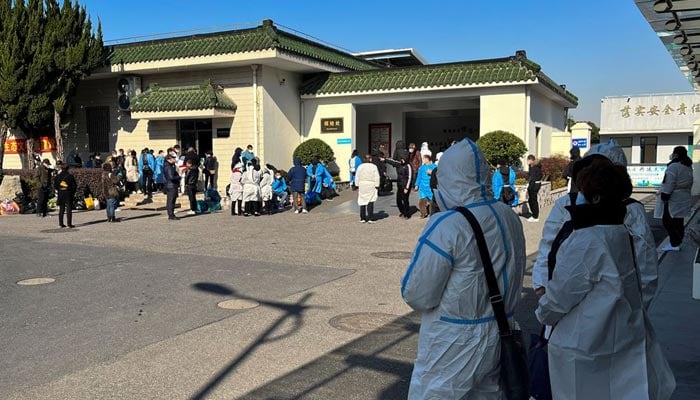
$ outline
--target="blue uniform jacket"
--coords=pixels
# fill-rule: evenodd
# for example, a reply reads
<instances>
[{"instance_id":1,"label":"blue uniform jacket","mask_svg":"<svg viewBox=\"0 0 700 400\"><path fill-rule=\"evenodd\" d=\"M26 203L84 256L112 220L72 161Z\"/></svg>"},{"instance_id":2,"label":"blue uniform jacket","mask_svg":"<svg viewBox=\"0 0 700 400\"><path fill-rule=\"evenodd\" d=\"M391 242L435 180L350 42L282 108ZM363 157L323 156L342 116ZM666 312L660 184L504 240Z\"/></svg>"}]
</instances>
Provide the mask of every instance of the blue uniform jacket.
<instances>
[{"instance_id":1,"label":"blue uniform jacket","mask_svg":"<svg viewBox=\"0 0 700 400\"><path fill-rule=\"evenodd\" d=\"M498 169L493 173L492 180L492 188L495 199L500 199L502 189L504 185L503 176ZM516 175L514 170L509 166L509 184L514 191L515 197L513 201L510 205L513 206L517 206L519 203L519 199L515 184Z\"/></svg>"},{"instance_id":2,"label":"blue uniform jacket","mask_svg":"<svg viewBox=\"0 0 700 400\"><path fill-rule=\"evenodd\" d=\"M287 185L283 177L279 178L281 179L274 179L273 183L272 183L271 187L274 193L278 193L285 192L287 189Z\"/></svg>"},{"instance_id":3,"label":"blue uniform jacket","mask_svg":"<svg viewBox=\"0 0 700 400\"><path fill-rule=\"evenodd\" d=\"M417 175L415 186L418 187L419 193L419 198L433 200L433 192L430 186L430 176L427 172L434 170L437 166L434 164L423 164L419 169Z\"/></svg>"}]
</instances>

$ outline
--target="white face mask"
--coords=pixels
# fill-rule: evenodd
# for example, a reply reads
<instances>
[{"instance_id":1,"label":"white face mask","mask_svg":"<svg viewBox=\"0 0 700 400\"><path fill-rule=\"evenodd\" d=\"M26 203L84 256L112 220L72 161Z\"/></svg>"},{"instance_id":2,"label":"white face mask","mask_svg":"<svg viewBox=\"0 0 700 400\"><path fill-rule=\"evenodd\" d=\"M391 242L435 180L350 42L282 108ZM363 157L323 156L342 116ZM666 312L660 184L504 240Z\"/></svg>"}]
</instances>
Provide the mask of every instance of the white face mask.
<instances>
[{"instance_id":1,"label":"white face mask","mask_svg":"<svg viewBox=\"0 0 700 400\"><path fill-rule=\"evenodd\" d=\"M578 192L576 200L576 205L588 204L586 203L588 203L585 197L582 192Z\"/></svg>"},{"instance_id":2,"label":"white face mask","mask_svg":"<svg viewBox=\"0 0 700 400\"><path fill-rule=\"evenodd\" d=\"M410 153L413 153L415 149L411 148L409 150Z\"/></svg>"}]
</instances>

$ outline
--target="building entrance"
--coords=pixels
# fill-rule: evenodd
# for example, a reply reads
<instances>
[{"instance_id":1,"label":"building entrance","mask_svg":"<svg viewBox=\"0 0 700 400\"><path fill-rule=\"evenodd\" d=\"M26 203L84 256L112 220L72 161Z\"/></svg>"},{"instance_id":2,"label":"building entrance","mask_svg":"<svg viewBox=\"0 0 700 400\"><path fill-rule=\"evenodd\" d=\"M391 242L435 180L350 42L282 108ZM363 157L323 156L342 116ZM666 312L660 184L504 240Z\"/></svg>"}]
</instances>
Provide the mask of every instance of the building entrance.
<instances>
[{"instance_id":1,"label":"building entrance","mask_svg":"<svg viewBox=\"0 0 700 400\"><path fill-rule=\"evenodd\" d=\"M212 119L195 119L191 120L178 120L178 136L180 145L184 152L190 147L194 147L197 151L200 158L204 158L206 152L213 150L212 133Z\"/></svg>"}]
</instances>

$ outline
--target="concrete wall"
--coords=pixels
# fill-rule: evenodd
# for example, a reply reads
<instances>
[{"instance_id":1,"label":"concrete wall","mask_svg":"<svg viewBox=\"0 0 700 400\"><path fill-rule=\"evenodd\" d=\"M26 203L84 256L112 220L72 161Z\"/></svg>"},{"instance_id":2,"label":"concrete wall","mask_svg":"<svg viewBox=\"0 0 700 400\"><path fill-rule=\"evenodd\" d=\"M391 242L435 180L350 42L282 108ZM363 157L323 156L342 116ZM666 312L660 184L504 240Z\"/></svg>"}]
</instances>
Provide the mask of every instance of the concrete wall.
<instances>
[{"instance_id":1,"label":"concrete wall","mask_svg":"<svg viewBox=\"0 0 700 400\"><path fill-rule=\"evenodd\" d=\"M261 142L260 146L264 155L263 162L272 164L279 168L288 169L292 166L292 155L295 148L301 143L300 126L300 103L299 90L302 78L296 74L264 66L262 66L262 107Z\"/></svg>"},{"instance_id":2,"label":"concrete wall","mask_svg":"<svg viewBox=\"0 0 700 400\"><path fill-rule=\"evenodd\" d=\"M354 143L360 155L368 154L372 149L369 148L369 126L372 124L382 124L386 123L391 124L391 154L396 147L396 141L405 141L404 116L404 104L398 104L372 105L357 106L356 140Z\"/></svg>"},{"instance_id":3,"label":"concrete wall","mask_svg":"<svg viewBox=\"0 0 700 400\"><path fill-rule=\"evenodd\" d=\"M550 149L550 156L559 155L568 158L569 156L569 151L571 148L571 134L565 131L561 132L556 132L556 131L552 133Z\"/></svg>"},{"instance_id":4,"label":"concrete wall","mask_svg":"<svg viewBox=\"0 0 700 400\"><path fill-rule=\"evenodd\" d=\"M351 155L353 149L353 145L357 143L355 135L356 129L356 113L355 106L351 103L337 103L338 100L328 99L305 100L302 106L303 110L303 122L304 128L302 132L304 140L316 138L323 140L333 149L336 159L336 161L340 168L340 176L342 180L349 180L349 171L347 166L347 162ZM339 118L343 118L344 127L343 132L335 133L321 133L321 118ZM338 139L350 139L353 144L337 144Z\"/></svg>"},{"instance_id":5,"label":"concrete wall","mask_svg":"<svg viewBox=\"0 0 700 400\"><path fill-rule=\"evenodd\" d=\"M526 95L524 87L513 87L480 96L480 130L482 135L493 131L500 130L507 131L516 135L528 145L527 133L529 117L527 114Z\"/></svg>"},{"instance_id":6,"label":"concrete wall","mask_svg":"<svg viewBox=\"0 0 700 400\"><path fill-rule=\"evenodd\" d=\"M538 157L549 157L552 153L552 147L553 133L565 130L566 118L565 108L535 90L528 89L530 108L528 139L525 143L528 148L528 153L536 155ZM539 127L539 135L536 134L538 129ZM569 149L572 144L569 143Z\"/></svg>"}]
</instances>

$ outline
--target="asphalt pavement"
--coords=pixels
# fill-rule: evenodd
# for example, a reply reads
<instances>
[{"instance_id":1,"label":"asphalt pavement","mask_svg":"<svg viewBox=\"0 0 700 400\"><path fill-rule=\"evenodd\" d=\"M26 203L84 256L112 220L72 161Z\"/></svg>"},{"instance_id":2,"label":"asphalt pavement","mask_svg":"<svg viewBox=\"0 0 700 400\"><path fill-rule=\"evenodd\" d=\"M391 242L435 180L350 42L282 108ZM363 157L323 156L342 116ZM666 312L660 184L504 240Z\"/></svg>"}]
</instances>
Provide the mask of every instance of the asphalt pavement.
<instances>
[{"instance_id":1,"label":"asphalt pavement","mask_svg":"<svg viewBox=\"0 0 700 400\"><path fill-rule=\"evenodd\" d=\"M376 399L405 399L416 347L419 318L400 299L399 284L425 220L398 218L393 195L380 197L375 208L382 218L375 225L361 224L353 192L348 191L332 202L325 202L307 214L284 213L259 217L231 217L227 211L169 221L162 212L121 211L122 223L107 224L102 211L75 213L76 230L58 229L55 216L45 219L24 215L0 217L0 321L0 398L7 399ZM689 297L690 274L696 247L687 240L680 252L661 256L661 285L650 315L679 383L674 399L695 399L700 391L700 346L695 339L700 306ZM535 305L528 272L516 318L526 331L538 329L533 313ZM548 208L544 209L539 223L523 222L529 257L533 261ZM54 283L26 287L16 283L28 278L55 278ZM658 245L666 235L657 220L649 218ZM639 195L651 211L654 197ZM222 309L216 305L223 302L235 309Z\"/></svg>"}]
</instances>

